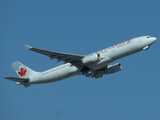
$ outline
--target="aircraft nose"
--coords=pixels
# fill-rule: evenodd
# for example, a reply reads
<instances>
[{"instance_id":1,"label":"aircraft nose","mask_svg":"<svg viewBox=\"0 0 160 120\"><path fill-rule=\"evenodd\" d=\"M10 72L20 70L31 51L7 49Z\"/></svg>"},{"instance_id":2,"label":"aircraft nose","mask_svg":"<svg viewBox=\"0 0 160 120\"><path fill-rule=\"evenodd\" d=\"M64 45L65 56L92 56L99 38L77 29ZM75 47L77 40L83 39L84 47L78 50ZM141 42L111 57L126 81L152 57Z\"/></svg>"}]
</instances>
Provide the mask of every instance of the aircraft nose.
<instances>
[{"instance_id":1,"label":"aircraft nose","mask_svg":"<svg viewBox=\"0 0 160 120\"><path fill-rule=\"evenodd\" d=\"M158 39L155 37L151 37L150 41L150 45L151 45Z\"/></svg>"},{"instance_id":2,"label":"aircraft nose","mask_svg":"<svg viewBox=\"0 0 160 120\"><path fill-rule=\"evenodd\" d=\"M151 37L150 42L151 46L157 39L156 37Z\"/></svg>"},{"instance_id":3,"label":"aircraft nose","mask_svg":"<svg viewBox=\"0 0 160 120\"><path fill-rule=\"evenodd\" d=\"M156 40L158 39L156 37L152 37L153 44Z\"/></svg>"}]
</instances>

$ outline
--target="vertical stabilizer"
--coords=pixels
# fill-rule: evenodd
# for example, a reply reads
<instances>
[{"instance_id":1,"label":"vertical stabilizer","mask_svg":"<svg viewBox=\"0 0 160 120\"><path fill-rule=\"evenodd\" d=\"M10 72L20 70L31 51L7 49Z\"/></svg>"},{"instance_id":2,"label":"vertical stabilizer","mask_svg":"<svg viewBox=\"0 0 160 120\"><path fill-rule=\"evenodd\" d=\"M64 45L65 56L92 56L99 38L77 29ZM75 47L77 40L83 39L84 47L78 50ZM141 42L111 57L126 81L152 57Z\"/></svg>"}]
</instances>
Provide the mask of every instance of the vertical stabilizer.
<instances>
[{"instance_id":1,"label":"vertical stabilizer","mask_svg":"<svg viewBox=\"0 0 160 120\"><path fill-rule=\"evenodd\" d=\"M34 75L39 72L36 72L26 66L21 63L17 61L10 64L12 65L12 66L20 78L28 78L33 75Z\"/></svg>"}]
</instances>

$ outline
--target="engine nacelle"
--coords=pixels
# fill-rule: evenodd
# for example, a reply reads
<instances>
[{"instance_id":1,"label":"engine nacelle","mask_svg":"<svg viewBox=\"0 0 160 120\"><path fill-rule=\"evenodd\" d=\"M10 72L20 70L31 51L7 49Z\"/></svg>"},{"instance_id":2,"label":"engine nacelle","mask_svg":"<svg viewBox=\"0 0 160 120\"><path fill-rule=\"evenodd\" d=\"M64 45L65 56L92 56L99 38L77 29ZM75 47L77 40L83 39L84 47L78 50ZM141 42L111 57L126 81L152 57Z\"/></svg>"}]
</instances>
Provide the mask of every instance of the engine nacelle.
<instances>
[{"instance_id":1,"label":"engine nacelle","mask_svg":"<svg viewBox=\"0 0 160 120\"><path fill-rule=\"evenodd\" d=\"M86 56L82 61L83 64L87 65L91 64L95 62L98 62L100 59L100 55L98 54L93 54L89 56Z\"/></svg>"},{"instance_id":2,"label":"engine nacelle","mask_svg":"<svg viewBox=\"0 0 160 120\"><path fill-rule=\"evenodd\" d=\"M122 65L119 63L114 64L109 66L108 67L105 71L105 74L109 74L117 72L121 70L122 70Z\"/></svg>"}]
</instances>

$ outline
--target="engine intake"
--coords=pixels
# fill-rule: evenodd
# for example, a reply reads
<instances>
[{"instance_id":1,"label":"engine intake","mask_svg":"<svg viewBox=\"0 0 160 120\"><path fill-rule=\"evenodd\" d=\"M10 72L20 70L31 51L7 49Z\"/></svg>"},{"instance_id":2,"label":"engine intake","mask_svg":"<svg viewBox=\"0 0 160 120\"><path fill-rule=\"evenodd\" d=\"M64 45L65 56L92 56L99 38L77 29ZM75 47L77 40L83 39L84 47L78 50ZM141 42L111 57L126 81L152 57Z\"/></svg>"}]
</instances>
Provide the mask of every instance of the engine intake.
<instances>
[{"instance_id":1,"label":"engine intake","mask_svg":"<svg viewBox=\"0 0 160 120\"><path fill-rule=\"evenodd\" d=\"M85 74L86 77L90 77L94 76L94 71L90 70L88 70Z\"/></svg>"},{"instance_id":2,"label":"engine intake","mask_svg":"<svg viewBox=\"0 0 160 120\"><path fill-rule=\"evenodd\" d=\"M90 77L94 76L94 71L87 67L83 67L81 70L83 76L84 74L86 77Z\"/></svg>"},{"instance_id":3,"label":"engine intake","mask_svg":"<svg viewBox=\"0 0 160 120\"><path fill-rule=\"evenodd\" d=\"M114 64L109 66L108 67L105 71L105 74L109 74L117 72L121 70L122 70L122 65L119 63Z\"/></svg>"}]
</instances>

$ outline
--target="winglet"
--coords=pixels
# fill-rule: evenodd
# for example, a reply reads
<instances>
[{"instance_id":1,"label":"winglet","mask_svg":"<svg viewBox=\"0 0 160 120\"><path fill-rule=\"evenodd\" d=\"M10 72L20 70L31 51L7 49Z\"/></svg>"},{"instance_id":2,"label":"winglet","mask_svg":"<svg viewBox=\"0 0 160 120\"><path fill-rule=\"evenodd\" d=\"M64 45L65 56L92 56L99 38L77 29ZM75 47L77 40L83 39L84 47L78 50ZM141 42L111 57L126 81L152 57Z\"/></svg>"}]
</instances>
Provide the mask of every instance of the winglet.
<instances>
[{"instance_id":1,"label":"winglet","mask_svg":"<svg viewBox=\"0 0 160 120\"><path fill-rule=\"evenodd\" d=\"M28 45L25 45L26 48L30 50L30 49L34 48Z\"/></svg>"}]
</instances>

